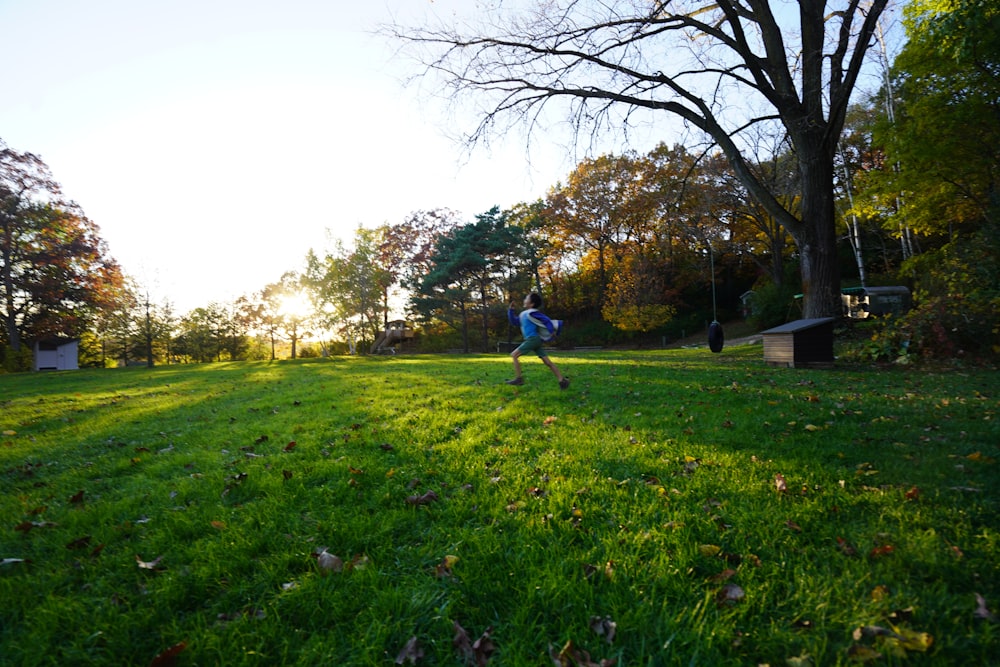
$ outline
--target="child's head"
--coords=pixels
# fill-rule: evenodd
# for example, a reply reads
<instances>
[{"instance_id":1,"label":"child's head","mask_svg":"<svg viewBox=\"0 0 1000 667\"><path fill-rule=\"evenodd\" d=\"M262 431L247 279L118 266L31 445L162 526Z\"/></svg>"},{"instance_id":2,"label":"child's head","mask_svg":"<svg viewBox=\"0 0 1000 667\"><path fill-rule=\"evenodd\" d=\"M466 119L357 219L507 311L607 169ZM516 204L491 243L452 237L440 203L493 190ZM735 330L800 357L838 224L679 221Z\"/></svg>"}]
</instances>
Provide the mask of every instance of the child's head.
<instances>
[{"instance_id":1,"label":"child's head","mask_svg":"<svg viewBox=\"0 0 1000 667\"><path fill-rule=\"evenodd\" d=\"M525 308L541 308L542 302L541 296L537 293L532 292L526 296L524 300L524 304Z\"/></svg>"}]
</instances>

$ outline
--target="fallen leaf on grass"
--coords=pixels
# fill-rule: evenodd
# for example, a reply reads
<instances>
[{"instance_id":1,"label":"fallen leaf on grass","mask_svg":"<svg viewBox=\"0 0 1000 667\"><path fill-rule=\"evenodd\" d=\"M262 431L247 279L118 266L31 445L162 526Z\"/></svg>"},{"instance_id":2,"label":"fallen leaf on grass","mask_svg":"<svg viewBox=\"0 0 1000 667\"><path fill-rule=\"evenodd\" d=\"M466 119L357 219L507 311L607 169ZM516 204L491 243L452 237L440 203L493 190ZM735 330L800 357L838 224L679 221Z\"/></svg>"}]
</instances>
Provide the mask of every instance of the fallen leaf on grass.
<instances>
[{"instance_id":1,"label":"fallen leaf on grass","mask_svg":"<svg viewBox=\"0 0 1000 667\"><path fill-rule=\"evenodd\" d=\"M170 667L176 663L177 656L186 649L186 642L181 642L170 647L156 656L150 663L150 667Z\"/></svg>"},{"instance_id":2,"label":"fallen leaf on grass","mask_svg":"<svg viewBox=\"0 0 1000 667\"><path fill-rule=\"evenodd\" d=\"M731 568L727 568L720 573L709 578L708 581L712 583L721 583L731 578L737 574L736 570Z\"/></svg>"},{"instance_id":3,"label":"fallen leaf on grass","mask_svg":"<svg viewBox=\"0 0 1000 667\"><path fill-rule=\"evenodd\" d=\"M582 566L585 579L590 579L599 572L603 572L606 579L610 580L614 577L615 565L614 561L609 560L603 567L596 565L584 563Z\"/></svg>"},{"instance_id":4,"label":"fallen leaf on grass","mask_svg":"<svg viewBox=\"0 0 1000 667\"><path fill-rule=\"evenodd\" d=\"M871 591L870 596L873 601L880 601L885 599L889 597L891 593L890 589L886 585L878 585Z\"/></svg>"},{"instance_id":5,"label":"fallen leaf on grass","mask_svg":"<svg viewBox=\"0 0 1000 667\"><path fill-rule=\"evenodd\" d=\"M897 657L905 658L908 651L926 652L933 643L933 636L925 632L916 631L905 628L901 628L893 627L894 633L882 639L882 645L888 652Z\"/></svg>"},{"instance_id":6,"label":"fallen leaf on grass","mask_svg":"<svg viewBox=\"0 0 1000 667\"><path fill-rule=\"evenodd\" d=\"M31 562L27 559L15 558L4 558L0 560L0 567L20 563L26 563Z\"/></svg>"},{"instance_id":7,"label":"fallen leaf on grass","mask_svg":"<svg viewBox=\"0 0 1000 667\"><path fill-rule=\"evenodd\" d=\"M846 555L852 557L857 556L857 551L855 547L848 542L839 536L835 539L837 540L838 548Z\"/></svg>"},{"instance_id":8,"label":"fallen leaf on grass","mask_svg":"<svg viewBox=\"0 0 1000 667\"><path fill-rule=\"evenodd\" d=\"M916 500L920 496L921 490L916 486L914 486L904 494L906 500Z\"/></svg>"},{"instance_id":9,"label":"fallen leaf on grass","mask_svg":"<svg viewBox=\"0 0 1000 667\"><path fill-rule=\"evenodd\" d=\"M853 634L853 638L856 642L866 639L874 639L877 648L896 657L905 658L908 652L926 652L933 643L933 636L925 632L921 632L892 625L888 628L875 625L868 625L857 628ZM861 657L879 653L873 649L869 649L871 653L859 650L866 647L859 645L854 645L859 647L858 652Z\"/></svg>"},{"instance_id":10,"label":"fallen leaf on grass","mask_svg":"<svg viewBox=\"0 0 1000 667\"><path fill-rule=\"evenodd\" d=\"M459 557L452 555L446 555L440 564L435 565L435 576L439 578L443 578L452 576L452 567L459 561Z\"/></svg>"},{"instance_id":11,"label":"fallen leaf on grass","mask_svg":"<svg viewBox=\"0 0 1000 667\"><path fill-rule=\"evenodd\" d=\"M716 596L716 601L719 606L723 606L732 605L744 599L745 597L745 591L737 584L730 583L722 587Z\"/></svg>"},{"instance_id":12,"label":"fallen leaf on grass","mask_svg":"<svg viewBox=\"0 0 1000 667\"><path fill-rule=\"evenodd\" d=\"M69 542L66 546L67 549L82 549L88 547L90 542L92 538L90 535L86 535L75 539Z\"/></svg>"},{"instance_id":13,"label":"fallen leaf on grass","mask_svg":"<svg viewBox=\"0 0 1000 667\"><path fill-rule=\"evenodd\" d=\"M495 652L496 647L491 638L492 626L488 627L480 637L474 642L470 641L470 637L466 631L458 622L454 620L453 625L455 632L453 639L453 645L462 655L465 664L474 664L478 667L484 667Z\"/></svg>"},{"instance_id":14,"label":"fallen leaf on grass","mask_svg":"<svg viewBox=\"0 0 1000 667\"><path fill-rule=\"evenodd\" d=\"M420 647L416 636L411 637L400 651L395 660L395 664L401 665L407 662L414 664L425 655Z\"/></svg>"},{"instance_id":15,"label":"fallen leaf on grass","mask_svg":"<svg viewBox=\"0 0 1000 667\"><path fill-rule=\"evenodd\" d=\"M787 520L785 523L786 527L795 532L802 532L802 528L795 522L791 520Z\"/></svg>"},{"instance_id":16,"label":"fallen leaf on grass","mask_svg":"<svg viewBox=\"0 0 1000 667\"><path fill-rule=\"evenodd\" d=\"M872 648L861 644L852 644L847 651L847 656L849 660L853 662L864 663L870 662L881 659L882 655Z\"/></svg>"},{"instance_id":17,"label":"fallen leaf on grass","mask_svg":"<svg viewBox=\"0 0 1000 667\"><path fill-rule=\"evenodd\" d=\"M576 648L570 639L557 653L555 649L550 643L549 650L549 656L555 667L610 667L616 664L617 659L603 659L598 662L594 662L587 651Z\"/></svg>"},{"instance_id":18,"label":"fallen leaf on grass","mask_svg":"<svg viewBox=\"0 0 1000 667\"><path fill-rule=\"evenodd\" d=\"M786 665L789 667L812 667L813 663L812 657L805 653L803 653L797 656L786 658Z\"/></svg>"},{"instance_id":19,"label":"fallen leaf on grass","mask_svg":"<svg viewBox=\"0 0 1000 667\"><path fill-rule=\"evenodd\" d=\"M608 644L612 644L617 628L617 624L608 616L603 617L595 616L591 616L589 620L589 626L592 631L606 640Z\"/></svg>"},{"instance_id":20,"label":"fallen leaf on grass","mask_svg":"<svg viewBox=\"0 0 1000 667\"><path fill-rule=\"evenodd\" d=\"M80 490L69 499L70 504L82 504L84 496L84 491Z\"/></svg>"},{"instance_id":21,"label":"fallen leaf on grass","mask_svg":"<svg viewBox=\"0 0 1000 667\"><path fill-rule=\"evenodd\" d=\"M881 545L874 548L870 551L869 556L871 558L880 558L888 555L894 552L894 547L889 544L884 544L886 545Z\"/></svg>"},{"instance_id":22,"label":"fallen leaf on grass","mask_svg":"<svg viewBox=\"0 0 1000 667\"><path fill-rule=\"evenodd\" d=\"M721 552L721 547L714 545L709 544L699 545L698 550L700 554L705 557L713 557L717 555Z\"/></svg>"},{"instance_id":23,"label":"fallen leaf on grass","mask_svg":"<svg viewBox=\"0 0 1000 667\"><path fill-rule=\"evenodd\" d=\"M147 562L142 560L140 556L136 555L137 566L141 569L159 571L166 568L160 568L160 563L164 557L162 554L153 560Z\"/></svg>"},{"instance_id":24,"label":"fallen leaf on grass","mask_svg":"<svg viewBox=\"0 0 1000 667\"><path fill-rule=\"evenodd\" d=\"M48 521L40 521L36 522L26 521L16 526L13 530L27 533L28 532L35 528L39 528L56 527L58 524Z\"/></svg>"},{"instance_id":25,"label":"fallen leaf on grass","mask_svg":"<svg viewBox=\"0 0 1000 667\"><path fill-rule=\"evenodd\" d=\"M433 491L428 491L421 495L414 495L406 497L406 502L411 505L417 506L422 505L426 505L432 502L439 500L439 496Z\"/></svg>"},{"instance_id":26,"label":"fallen leaf on grass","mask_svg":"<svg viewBox=\"0 0 1000 667\"><path fill-rule=\"evenodd\" d=\"M313 555L317 560L318 567L320 568L320 573L324 575L330 572L334 572L338 573L343 571L344 567L343 560L337 556L328 552L326 547L321 547L314 551Z\"/></svg>"},{"instance_id":27,"label":"fallen leaf on grass","mask_svg":"<svg viewBox=\"0 0 1000 667\"><path fill-rule=\"evenodd\" d=\"M974 613L974 618L992 621L996 621L996 617L987 607L985 598L978 593L975 593L977 603L977 607Z\"/></svg>"},{"instance_id":28,"label":"fallen leaf on grass","mask_svg":"<svg viewBox=\"0 0 1000 667\"><path fill-rule=\"evenodd\" d=\"M783 493L787 492L787 484L785 479L781 473L775 473L775 486L778 493Z\"/></svg>"},{"instance_id":29,"label":"fallen leaf on grass","mask_svg":"<svg viewBox=\"0 0 1000 667\"><path fill-rule=\"evenodd\" d=\"M297 446L297 442L295 441L289 441L284 447L282 451L285 452L290 452Z\"/></svg>"},{"instance_id":30,"label":"fallen leaf on grass","mask_svg":"<svg viewBox=\"0 0 1000 667\"><path fill-rule=\"evenodd\" d=\"M248 473L242 472L244 473L238 473L228 478L227 479L227 483L221 495L224 497L230 493L232 489L244 482L248 477Z\"/></svg>"}]
</instances>

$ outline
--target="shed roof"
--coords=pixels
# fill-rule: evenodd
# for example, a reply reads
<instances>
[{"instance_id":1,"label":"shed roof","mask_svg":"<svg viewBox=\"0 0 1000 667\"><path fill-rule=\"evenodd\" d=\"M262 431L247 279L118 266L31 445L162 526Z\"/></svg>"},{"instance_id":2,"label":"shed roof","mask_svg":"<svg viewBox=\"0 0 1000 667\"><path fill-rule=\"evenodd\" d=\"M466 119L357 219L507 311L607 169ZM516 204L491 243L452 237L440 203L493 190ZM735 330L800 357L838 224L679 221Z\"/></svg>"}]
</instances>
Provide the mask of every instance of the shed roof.
<instances>
[{"instance_id":1,"label":"shed roof","mask_svg":"<svg viewBox=\"0 0 1000 667\"><path fill-rule=\"evenodd\" d=\"M833 322L837 319L829 316L824 318L813 318L796 320L762 332L762 335L782 333L793 333Z\"/></svg>"}]
</instances>

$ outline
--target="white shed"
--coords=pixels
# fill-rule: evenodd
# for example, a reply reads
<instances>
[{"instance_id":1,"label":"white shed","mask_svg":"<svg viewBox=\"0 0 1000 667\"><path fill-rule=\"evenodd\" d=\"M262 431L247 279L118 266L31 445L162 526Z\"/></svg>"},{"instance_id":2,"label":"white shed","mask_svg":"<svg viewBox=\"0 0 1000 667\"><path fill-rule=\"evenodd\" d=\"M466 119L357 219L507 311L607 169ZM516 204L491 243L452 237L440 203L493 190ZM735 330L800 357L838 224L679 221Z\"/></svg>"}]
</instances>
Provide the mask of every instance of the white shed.
<instances>
[{"instance_id":1,"label":"white shed","mask_svg":"<svg viewBox=\"0 0 1000 667\"><path fill-rule=\"evenodd\" d=\"M75 339L49 339L34 342L34 371L49 370L78 370L78 363L79 341Z\"/></svg>"}]
</instances>

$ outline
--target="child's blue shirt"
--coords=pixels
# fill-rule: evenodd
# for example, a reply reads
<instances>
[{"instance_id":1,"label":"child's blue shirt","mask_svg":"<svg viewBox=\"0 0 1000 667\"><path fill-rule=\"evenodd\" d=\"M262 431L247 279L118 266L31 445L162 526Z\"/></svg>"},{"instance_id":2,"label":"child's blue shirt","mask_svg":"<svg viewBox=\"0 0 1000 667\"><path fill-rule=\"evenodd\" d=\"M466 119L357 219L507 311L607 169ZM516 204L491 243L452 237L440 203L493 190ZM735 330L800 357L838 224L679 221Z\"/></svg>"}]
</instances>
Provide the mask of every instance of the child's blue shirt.
<instances>
[{"instance_id":1,"label":"child's blue shirt","mask_svg":"<svg viewBox=\"0 0 1000 667\"><path fill-rule=\"evenodd\" d=\"M555 327L551 320L545 314L538 310L534 309L526 309L517 315L512 307L508 312L508 318L511 325L520 326L521 331L524 338L536 337L549 338L555 333ZM540 327L547 332L546 335L542 335L539 330Z\"/></svg>"}]
</instances>

